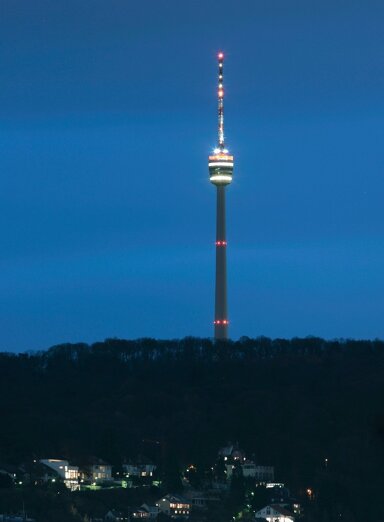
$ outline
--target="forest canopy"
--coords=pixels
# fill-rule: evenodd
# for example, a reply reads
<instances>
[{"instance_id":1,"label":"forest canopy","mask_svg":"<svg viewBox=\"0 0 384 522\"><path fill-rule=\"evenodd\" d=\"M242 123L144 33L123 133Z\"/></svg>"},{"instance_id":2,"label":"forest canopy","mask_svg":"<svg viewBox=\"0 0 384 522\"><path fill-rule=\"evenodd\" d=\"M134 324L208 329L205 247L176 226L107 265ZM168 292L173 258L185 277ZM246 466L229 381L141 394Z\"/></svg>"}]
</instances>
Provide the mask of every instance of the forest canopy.
<instances>
[{"instance_id":1,"label":"forest canopy","mask_svg":"<svg viewBox=\"0 0 384 522\"><path fill-rule=\"evenodd\" d=\"M0 409L2 413L0 437L0 462L18 463L33 458L66 458L79 465L93 455L117 466L138 454L146 454L158 464L177 461L179 467L191 463L203 467L210 466L216 457L218 448L228 441L237 441L257 463L275 466L277 480L288 482L293 489L300 490L321 479L325 461L335 484L348 484L346 493L355 503L374 501L383 489L384 483L381 472L384 462L384 341L328 340L317 338L271 339L262 337L254 339L244 337L237 341L213 342L208 339L155 340L151 339L128 340L112 339L93 344L63 344L38 353L0 354Z\"/></svg>"}]
</instances>

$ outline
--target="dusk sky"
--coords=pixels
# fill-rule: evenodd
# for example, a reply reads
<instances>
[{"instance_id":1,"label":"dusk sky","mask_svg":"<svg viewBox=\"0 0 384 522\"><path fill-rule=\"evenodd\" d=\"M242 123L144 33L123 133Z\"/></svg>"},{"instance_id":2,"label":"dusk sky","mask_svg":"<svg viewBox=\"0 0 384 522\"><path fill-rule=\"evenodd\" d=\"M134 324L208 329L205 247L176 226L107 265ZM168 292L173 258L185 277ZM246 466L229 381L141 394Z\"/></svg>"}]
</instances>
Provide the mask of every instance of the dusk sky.
<instances>
[{"instance_id":1,"label":"dusk sky","mask_svg":"<svg viewBox=\"0 0 384 522\"><path fill-rule=\"evenodd\" d=\"M383 135L384 109L384 2L372 0L262 0L214 1L154 0L0 0L0 166L1 170L0 351L40 350L64 342L91 342L108 338L213 336L214 296L215 189L208 181L207 158L216 141L216 52L225 51L225 120L227 144L235 156L234 181L227 191L228 276L230 335L235 339L243 335L280 337L307 336L370 338L384 337L384 158Z\"/></svg>"}]
</instances>

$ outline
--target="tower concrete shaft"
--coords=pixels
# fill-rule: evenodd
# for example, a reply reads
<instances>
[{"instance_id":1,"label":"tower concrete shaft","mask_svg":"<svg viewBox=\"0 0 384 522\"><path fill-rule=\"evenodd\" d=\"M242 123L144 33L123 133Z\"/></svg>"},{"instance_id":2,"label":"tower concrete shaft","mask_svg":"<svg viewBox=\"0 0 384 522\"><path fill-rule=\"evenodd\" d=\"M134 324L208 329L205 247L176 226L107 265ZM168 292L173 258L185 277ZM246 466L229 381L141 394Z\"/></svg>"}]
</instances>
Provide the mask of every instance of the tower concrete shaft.
<instances>
[{"instance_id":1,"label":"tower concrete shaft","mask_svg":"<svg viewBox=\"0 0 384 522\"><path fill-rule=\"evenodd\" d=\"M218 186L217 185L217 192L216 238L216 275L215 298L215 308L214 335L215 339L228 339L228 323L227 296L227 277L226 254L226 248L227 244L226 237L225 185Z\"/></svg>"},{"instance_id":2,"label":"tower concrete shaft","mask_svg":"<svg viewBox=\"0 0 384 522\"><path fill-rule=\"evenodd\" d=\"M218 56L218 142L217 147L209 157L208 162L210 182L217 187L217 212L216 235L216 272L215 305L214 334L215 339L228 339L228 327L229 323L227 305L227 282L226 251L227 247L226 232L225 187L232 182L234 160L234 156L230 154L225 144L224 127L224 74L223 70L224 54L219 51Z\"/></svg>"}]
</instances>

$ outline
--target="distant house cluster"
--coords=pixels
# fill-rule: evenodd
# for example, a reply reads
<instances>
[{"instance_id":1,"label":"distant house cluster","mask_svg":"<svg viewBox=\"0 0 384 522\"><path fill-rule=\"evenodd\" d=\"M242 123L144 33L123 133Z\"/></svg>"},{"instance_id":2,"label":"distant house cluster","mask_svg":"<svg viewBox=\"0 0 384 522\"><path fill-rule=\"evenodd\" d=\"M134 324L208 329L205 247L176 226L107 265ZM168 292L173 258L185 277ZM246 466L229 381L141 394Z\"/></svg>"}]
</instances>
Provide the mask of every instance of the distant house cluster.
<instances>
[{"instance_id":1,"label":"distant house cluster","mask_svg":"<svg viewBox=\"0 0 384 522\"><path fill-rule=\"evenodd\" d=\"M128 510L124 513L113 510L109 511L104 518L104 522L129 522L142 520L147 521L156 520L161 513L172 519L185 520L189 519L192 509L192 502L181 496L173 494L168 494L159 499L153 504L144 503L139 508Z\"/></svg>"},{"instance_id":2,"label":"distant house cluster","mask_svg":"<svg viewBox=\"0 0 384 522\"><path fill-rule=\"evenodd\" d=\"M300 514L300 506L295 499L291 498L290 493L283 483L276 483L274 467L269 465L259 464L253 459L249 459L241 448L236 444L229 443L228 445L220 449L218 453L219 461L224 462L224 472L227 483L231 481L235 475L246 480L250 480L256 485L262 485L266 488L268 500L271 503L259 509L254 514L255 520L271 522L294 522L297 515Z\"/></svg>"},{"instance_id":3,"label":"distant house cluster","mask_svg":"<svg viewBox=\"0 0 384 522\"><path fill-rule=\"evenodd\" d=\"M238 444L229 444L218 451L219 458L223 459L225 466L225 472L228 480L231 480L235 467L240 467L243 478L252 478L259 482L274 482L274 467L272 466L260 465L253 460L247 458L245 452L239 448Z\"/></svg>"},{"instance_id":4,"label":"distant house cluster","mask_svg":"<svg viewBox=\"0 0 384 522\"><path fill-rule=\"evenodd\" d=\"M15 484L41 484L61 482L71 491L87 489L147 487L143 490L145 501L141 505L126 508L124 512L111 508L101 519L92 518L92 522L119 522L174 520L187 521L192 516L194 521L205 520L210 510L219 511L225 509L226 501L236 481L242 481L252 496L256 494L259 487L263 490L263 503L252 504L252 500L248 499L239 519L269 522L295 522L300 514L300 505L290 494L289 490L283 483L275 482L275 471L273 466L258 462L253 455L250 459L243 450L236 444L229 443L218 451L216 461L196 481L197 469L192 463L180 475L180 493L162 491L163 495L156 499L156 491L161 495L162 489L157 466L148 458L141 456L123 463L116 468L99 458L89 458L87 464L75 465L64 459L50 458L35 460L32 469L17 468L10 466L0 467L0 476L5 476ZM36 522L23 515L4 515L0 516L0 522ZM152 489L148 486L157 486Z\"/></svg>"},{"instance_id":5,"label":"distant house cluster","mask_svg":"<svg viewBox=\"0 0 384 522\"><path fill-rule=\"evenodd\" d=\"M44 482L62 480L66 487L72 491L83 489L97 489L104 486L113 487L133 487L132 479L137 479L139 485L141 480L153 478L157 466L148 459L142 459L141 457L135 462L124 463L122 466L122 472L118 471L114 473L111 465L99 459L92 459L87 465L79 466L71 464L68 460L53 458L41 459L35 462L36 465L32 477L34 481Z\"/></svg>"}]
</instances>

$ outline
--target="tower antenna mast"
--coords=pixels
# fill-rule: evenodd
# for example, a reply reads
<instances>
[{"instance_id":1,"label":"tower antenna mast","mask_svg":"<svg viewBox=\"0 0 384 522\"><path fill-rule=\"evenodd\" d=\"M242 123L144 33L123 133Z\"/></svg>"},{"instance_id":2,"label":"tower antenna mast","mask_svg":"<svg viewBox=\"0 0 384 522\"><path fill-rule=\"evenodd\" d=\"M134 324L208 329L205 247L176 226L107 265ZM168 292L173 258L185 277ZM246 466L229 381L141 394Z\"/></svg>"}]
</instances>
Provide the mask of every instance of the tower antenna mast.
<instances>
[{"instance_id":1,"label":"tower antenna mast","mask_svg":"<svg viewBox=\"0 0 384 522\"><path fill-rule=\"evenodd\" d=\"M224 130L224 83L223 68L224 56L223 52L219 52L218 55L218 146L221 151L223 151L225 147Z\"/></svg>"},{"instance_id":2,"label":"tower antenna mast","mask_svg":"<svg viewBox=\"0 0 384 522\"><path fill-rule=\"evenodd\" d=\"M225 146L224 127L224 94L223 71L224 53L220 51L217 56L218 62L218 145L213 154L209 156L208 162L210 182L215 185L217 189L216 230L216 273L215 296L215 305L214 336L216 340L228 338L228 327L229 323L227 305L227 286L226 251L227 247L226 232L225 187L231 183L233 174L234 158L228 151Z\"/></svg>"}]
</instances>

